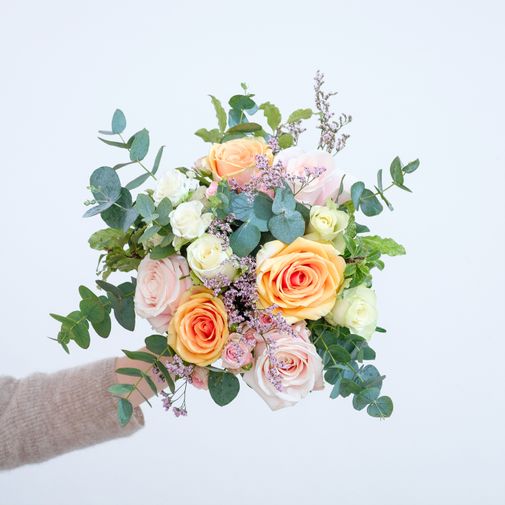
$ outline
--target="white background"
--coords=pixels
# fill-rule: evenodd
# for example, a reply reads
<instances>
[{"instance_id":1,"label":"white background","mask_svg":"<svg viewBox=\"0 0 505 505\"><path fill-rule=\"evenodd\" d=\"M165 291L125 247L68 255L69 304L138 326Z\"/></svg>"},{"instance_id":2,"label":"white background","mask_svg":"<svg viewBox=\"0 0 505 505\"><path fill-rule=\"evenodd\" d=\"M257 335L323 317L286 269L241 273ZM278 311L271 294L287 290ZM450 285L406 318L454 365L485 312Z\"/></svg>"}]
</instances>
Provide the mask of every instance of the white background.
<instances>
[{"instance_id":1,"label":"white background","mask_svg":"<svg viewBox=\"0 0 505 505\"><path fill-rule=\"evenodd\" d=\"M348 148L336 158L340 167L373 184L377 169L386 168L397 153L406 162L419 156L422 168L407 180L415 194L391 193L396 209L372 220L376 231L404 242L409 255L389 260L385 271L375 276L382 324L389 333L374 337L378 368L388 376L383 389L395 399L394 417L384 423L353 410L349 400L329 401L327 392L314 394L298 406L274 414L247 387L230 407L219 409L204 392L191 391L188 419L177 420L158 405L146 412L146 428L136 435L0 475L0 502L5 505L183 503L234 504L371 503L383 505L424 504L500 504L505 502L504 455L504 219L504 9L501 1L296 1L210 2L56 1L2 2L0 19L1 301L2 339L0 373L22 376L35 371L52 371L116 354L120 348L139 347L149 328L141 324L134 335L116 328L108 341L95 337L88 352L73 348L70 357L46 337L55 336L57 324L46 315L51 311L64 313L77 307L79 283L93 285L97 254L87 248L87 236L101 225L99 218L81 220L89 175L94 168L124 160L123 154L96 141L96 129L107 128L114 108L124 109L132 133L145 126L150 130L154 147L167 144L163 167L188 165L208 148L192 132L215 124L207 93L229 98L245 80L259 98L274 102L287 113L312 103L312 77L318 67L326 72L328 84L340 92L335 101L337 110L353 113Z\"/></svg>"}]
</instances>

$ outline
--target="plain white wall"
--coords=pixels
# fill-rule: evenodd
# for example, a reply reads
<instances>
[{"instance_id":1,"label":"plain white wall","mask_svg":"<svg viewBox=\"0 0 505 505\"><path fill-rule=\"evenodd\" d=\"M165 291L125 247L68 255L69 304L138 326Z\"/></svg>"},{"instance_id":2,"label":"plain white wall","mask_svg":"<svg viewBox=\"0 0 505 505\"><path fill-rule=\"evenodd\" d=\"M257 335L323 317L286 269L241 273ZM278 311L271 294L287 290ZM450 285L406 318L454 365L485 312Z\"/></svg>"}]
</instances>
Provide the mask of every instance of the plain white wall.
<instances>
[{"instance_id":1,"label":"plain white wall","mask_svg":"<svg viewBox=\"0 0 505 505\"><path fill-rule=\"evenodd\" d=\"M476 504L504 504L504 311L504 137L503 2L497 1L267 1L241 2L35 1L2 2L0 19L1 262L2 268L0 373L22 376L35 371L52 371L116 354L121 347L136 348L150 330L142 323L134 335L116 328L109 340L94 339L88 353L74 348L68 357L49 338L58 329L47 313L71 311L78 302L77 285L93 285L97 255L87 248L87 236L101 225L99 219L81 220L89 174L97 166L121 161L121 154L96 141L96 130L107 127L114 107L125 110L131 130L149 127L154 145L167 144L164 167L189 164L207 148L192 132L215 123L207 93L229 98L245 80L261 100L271 100L287 112L312 103L312 77L318 67L326 72L328 84L339 91L336 108L354 115L348 147L337 159L339 166L372 183L378 168L386 168L397 153L405 161L420 157L422 168L408 179L415 194L390 194L396 209L370 221L376 231L404 242L409 256L388 260L386 270L375 277L382 324L389 332L374 339L379 369L388 376L383 390L395 399L394 417L383 423L353 410L348 400L329 401L327 392L315 394L294 408L274 413L248 388L227 408L216 407L205 392L191 391L188 419L177 420L158 405L146 412L146 428L133 437L65 455L47 463L0 474L0 502L5 505L183 503L234 504L277 503Z\"/></svg>"}]
</instances>

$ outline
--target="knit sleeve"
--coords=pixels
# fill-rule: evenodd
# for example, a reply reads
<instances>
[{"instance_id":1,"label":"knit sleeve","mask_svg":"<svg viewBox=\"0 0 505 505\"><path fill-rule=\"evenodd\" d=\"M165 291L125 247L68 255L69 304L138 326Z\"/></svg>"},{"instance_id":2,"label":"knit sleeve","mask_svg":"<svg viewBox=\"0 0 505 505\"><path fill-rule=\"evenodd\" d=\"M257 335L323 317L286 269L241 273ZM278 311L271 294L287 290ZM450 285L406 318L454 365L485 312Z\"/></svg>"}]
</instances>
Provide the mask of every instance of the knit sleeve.
<instances>
[{"instance_id":1,"label":"knit sleeve","mask_svg":"<svg viewBox=\"0 0 505 505\"><path fill-rule=\"evenodd\" d=\"M116 412L116 401L106 389L115 382L115 359L106 359L97 362L51 374L37 373L19 380L8 377L0 377L0 469L9 469L25 464L43 461L64 453L112 439L127 436L141 428L145 424L141 409L136 407L128 426L120 427Z\"/></svg>"}]
</instances>

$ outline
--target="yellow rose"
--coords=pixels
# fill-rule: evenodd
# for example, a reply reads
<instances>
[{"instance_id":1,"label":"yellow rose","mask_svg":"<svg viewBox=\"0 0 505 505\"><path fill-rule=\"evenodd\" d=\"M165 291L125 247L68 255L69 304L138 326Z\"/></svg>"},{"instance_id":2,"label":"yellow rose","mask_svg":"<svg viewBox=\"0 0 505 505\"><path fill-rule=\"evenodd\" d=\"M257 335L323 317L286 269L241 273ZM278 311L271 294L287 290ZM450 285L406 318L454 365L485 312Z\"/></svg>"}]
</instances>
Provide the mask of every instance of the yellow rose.
<instances>
[{"instance_id":1,"label":"yellow rose","mask_svg":"<svg viewBox=\"0 0 505 505\"><path fill-rule=\"evenodd\" d=\"M303 237L298 237L295 241L288 245L280 241L274 241L266 243L257 254L257 286L260 305L265 308L273 305L277 305L277 311L281 313L290 324L305 319L316 320L328 314L334 305L339 291L344 281L345 262L332 245L313 241Z\"/></svg>"},{"instance_id":2,"label":"yellow rose","mask_svg":"<svg viewBox=\"0 0 505 505\"><path fill-rule=\"evenodd\" d=\"M256 170L256 155L265 155L271 164L273 157L271 149L262 137L245 137L236 139L220 144L214 144L211 149L207 159L208 165L216 180L234 178L241 184L247 183Z\"/></svg>"},{"instance_id":3,"label":"yellow rose","mask_svg":"<svg viewBox=\"0 0 505 505\"><path fill-rule=\"evenodd\" d=\"M315 205L311 207L307 238L318 241L325 241L332 242L334 246L341 255L345 250L345 243L343 233L347 227L349 222L349 216L346 212L337 210L338 209L326 206Z\"/></svg>"},{"instance_id":4,"label":"yellow rose","mask_svg":"<svg viewBox=\"0 0 505 505\"><path fill-rule=\"evenodd\" d=\"M222 350L228 339L228 325L226 309L222 301L209 290L201 287L195 287L186 293L170 322L168 330L168 344L185 361L201 366L209 365L220 358Z\"/></svg>"}]
</instances>

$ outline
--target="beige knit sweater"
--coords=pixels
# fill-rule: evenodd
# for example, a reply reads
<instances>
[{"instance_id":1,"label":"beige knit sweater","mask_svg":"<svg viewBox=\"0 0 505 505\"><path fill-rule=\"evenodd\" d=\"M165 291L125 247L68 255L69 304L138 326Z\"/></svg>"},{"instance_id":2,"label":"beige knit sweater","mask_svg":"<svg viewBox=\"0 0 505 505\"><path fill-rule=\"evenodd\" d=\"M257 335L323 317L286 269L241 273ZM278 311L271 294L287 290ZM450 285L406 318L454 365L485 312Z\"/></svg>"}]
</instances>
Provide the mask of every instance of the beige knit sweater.
<instances>
[{"instance_id":1,"label":"beige knit sweater","mask_svg":"<svg viewBox=\"0 0 505 505\"><path fill-rule=\"evenodd\" d=\"M106 389L115 382L115 359L106 359L97 362L51 374L37 373L20 380L10 377L0 376L0 470L13 468L25 464L43 461L63 453L134 433L144 425L142 411L137 406L129 424L125 427L120 426L117 419L115 401Z\"/></svg>"}]
</instances>

